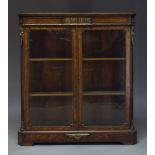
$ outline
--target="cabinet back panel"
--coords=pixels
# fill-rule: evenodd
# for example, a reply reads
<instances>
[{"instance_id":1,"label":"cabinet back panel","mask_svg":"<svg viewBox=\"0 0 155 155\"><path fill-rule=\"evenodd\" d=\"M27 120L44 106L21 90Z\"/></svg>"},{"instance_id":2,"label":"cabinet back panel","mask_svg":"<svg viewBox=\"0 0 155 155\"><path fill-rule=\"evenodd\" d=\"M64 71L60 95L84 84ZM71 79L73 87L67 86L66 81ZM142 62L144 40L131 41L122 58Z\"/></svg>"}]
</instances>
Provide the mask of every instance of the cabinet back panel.
<instances>
[{"instance_id":1,"label":"cabinet back panel","mask_svg":"<svg viewBox=\"0 0 155 155\"><path fill-rule=\"evenodd\" d=\"M83 57L99 57L97 58L104 57L125 57L125 32L122 30L85 30L82 34L82 41Z\"/></svg>"},{"instance_id":2,"label":"cabinet back panel","mask_svg":"<svg viewBox=\"0 0 155 155\"><path fill-rule=\"evenodd\" d=\"M125 65L124 61L91 61L87 62L83 62L83 90L86 91L124 91L125 89Z\"/></svg>"},{"instance_id":3,"label":"cabinet back panel","mask_svg":"<svg viewBox=\"0 0 155 155\"><path fill-rule=\"evenodd\" d=\"M30 65L30 85L29 83L30 88L30 92L57 92L68 91L72 91L72 61L62 62L63 61L58 61L56 62L31 62Z\"/></svg>"},{"instance_id":4,"label":"cabinet back panel","mask_svg":"<svg viewBox=\"0 0 155 155\"><path fill-rule=\"evenodd\" d=\"M67 126L71 124L72 124L72 97L64 97L61 96L57 97L30 97L30 119L31 125L40 126L61 126L65 125Z\"/></svg>"},{"instance_id":5,"label":"cabinet back panel","mask_svg":"<svg viewBox=\"0 0 155 155\"><path fill-rule=\"evenodd\" d=\"M125 100L124 96L91 96L87 97L83 97L83 124L87 126L88 125L123 125L121 124L125 123Z\"/></svg>"},{"instance_id":6,"label":"cabinet back panel","mask_svg":"<svg viewBox=\"0 0 155 155\"><path fill-rule=\"evenodd\" d=\"M33 58L39 58L48 57L59 58L64 57L62 58L72 57L72 34L70 31L66 30L31 30L29 33L29 41L30 57Z\"/></svg>"}]
</instances>

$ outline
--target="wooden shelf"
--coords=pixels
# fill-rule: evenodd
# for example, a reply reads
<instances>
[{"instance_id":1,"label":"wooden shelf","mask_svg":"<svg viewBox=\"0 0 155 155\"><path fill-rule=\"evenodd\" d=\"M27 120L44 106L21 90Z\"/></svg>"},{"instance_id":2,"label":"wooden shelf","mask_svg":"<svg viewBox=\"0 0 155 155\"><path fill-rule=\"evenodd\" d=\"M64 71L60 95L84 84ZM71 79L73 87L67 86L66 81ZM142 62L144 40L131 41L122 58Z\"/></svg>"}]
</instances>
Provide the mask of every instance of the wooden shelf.
<instances>
[{"instance_id":1,"label":"wooden shelf","mask_svg":"<svg viewBox=\"0 0 155 155\"><path fill-rule=\"evenodd\" d=\"M29 61L34 62L38 61L36 62L40 61L38 62L43 61L72 61L72 58L30 58Z\"/></svg>"},{"instance_id":2,"label":"wooden shelf","mask_svg":"<svg viewBox=\"0 0 155 155\"><path fill-rule=\"evenodd\" d=\"M29 61L35 62L36 61L72 61L72 58L30 58ZM83 58L83 61L103 61L101 60L106 61L115 60L113 61L125 60L125 58Z\"/></svg>"},{"instance_id":3,"label":"wooden shelf","mask_svg":"<svg viewBox=\"0 0 155 155\"><path fill-rule=\"evenodd\" d=\"M96 96L109 95L125 95L125 92L123 91L86 91L82 93L84 94L82 95L87 96Z\"/></svg>"},{"instance_id":4,"label":"wooden shelf","mask_svg":"<svg viewBox=\"0 0 155 155\"><path fill-rule=\"evenodd\" d=\"M82 95L87 96L97 96L100 95L98 96L103 95L125 95L125 92L123 91L86 91L82 93L84 94ZM29 96L71 96L74 94L70 92L33 92L29 94L31 95Z\"/></svg>"},{"instance_id":5,"label":"wooden shelf","mask_svg":"<svg viewBox=\"0 0 155 155\"><path fill-rule=\"evenodd\" d=\"M125 60L125 58L83 58L83 61L100 61L105 60L103 61L115 60L113 61Z\"/></svg>"},{"instance_id":6,"label":"wooden shelf","mask_svg":"<svg viewBox=\"0 0 155 155\"><path fill-rule=\"evenodd\" d=\"M35 97L36 95L36 97L39 96L37 97L42 96L71 96L74 94L71 92L31 92L29 96Z\"/></svg>"}]
</instances>

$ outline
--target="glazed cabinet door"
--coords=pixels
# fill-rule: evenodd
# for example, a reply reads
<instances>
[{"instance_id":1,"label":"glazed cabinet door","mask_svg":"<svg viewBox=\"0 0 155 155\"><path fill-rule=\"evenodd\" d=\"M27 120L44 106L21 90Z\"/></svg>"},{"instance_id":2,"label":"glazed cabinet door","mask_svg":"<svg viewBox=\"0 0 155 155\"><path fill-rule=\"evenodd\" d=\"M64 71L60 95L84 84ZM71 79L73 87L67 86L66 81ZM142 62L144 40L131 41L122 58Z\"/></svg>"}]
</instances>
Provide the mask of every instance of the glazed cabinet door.
<instances>
[{"instance_id":1,"label":"glazed cabinet door","mask_svg":"<svg viewBox=\"0 0 155 155\"><path fill-rule=\"evenodd\" d=\"M80 85L80 129L114 129L129 128L129 121L130 109L129 111L130 103L130 93L131 89L129 86L130 80L130 57L129 59L130 51L130 29L125 27L103 27L88 27L84 28L79 26L79 59L80 63L79 67Z\"/></svg>"},{"instance_id":2,"label":"glazed cabinet door","mask_svg":"<svg viewBox=\"0 0 155 155\"><path fill-rule=\"evenodd\" d=\"M23 59L24 67L23 81L28 88L23 91L27 90L27 93L23 93L24 97L24 102L28 102L24 105L27 110L24 114L28 116L26 119L25 123L25 128L35 130L49 130L53 129L60 130L69 130L74 128L75 124L74 112L75 108L74 95L74 62L75 30L74 28L60 27L56 27L34 27L28 28L25 32L24 51L24 55Z\"/></svg>"}]
</instances>

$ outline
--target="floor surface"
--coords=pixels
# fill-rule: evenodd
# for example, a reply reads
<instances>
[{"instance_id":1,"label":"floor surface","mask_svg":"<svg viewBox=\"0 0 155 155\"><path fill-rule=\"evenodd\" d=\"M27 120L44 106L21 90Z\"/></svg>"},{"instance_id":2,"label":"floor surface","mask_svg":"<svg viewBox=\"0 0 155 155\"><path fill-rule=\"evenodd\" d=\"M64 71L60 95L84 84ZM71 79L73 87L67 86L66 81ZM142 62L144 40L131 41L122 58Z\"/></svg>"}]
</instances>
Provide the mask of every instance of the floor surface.
<instances>
[{"instance_id":1,"label":"floor surface","mask_svg":"<svg viewBox=\"0 0 155 155\"><path fill-rule=\"evenodd\" d=\"M146 150L147 152L146 145L146 119L142 117L139 116L136 120L135 124L138 131L138 143L135 145L111 145L107 144L97 145L44 145L24 146L19 146L17 143L17 133L20 126L20 111L19 113L20 108L14 107L9 107L9 155L33 155L37 154L38 155L147 155Z\"/></svg>"}]
</instances>

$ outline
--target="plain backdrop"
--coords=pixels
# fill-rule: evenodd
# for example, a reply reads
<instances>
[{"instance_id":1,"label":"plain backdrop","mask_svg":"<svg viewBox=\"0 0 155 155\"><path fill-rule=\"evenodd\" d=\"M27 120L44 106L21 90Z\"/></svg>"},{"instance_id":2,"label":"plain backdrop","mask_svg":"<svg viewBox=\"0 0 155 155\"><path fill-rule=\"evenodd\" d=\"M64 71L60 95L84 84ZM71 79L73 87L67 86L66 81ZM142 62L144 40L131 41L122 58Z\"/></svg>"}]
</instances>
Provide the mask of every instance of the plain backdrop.
<instances>
[{"instance_id":1,"label":"plain backdrop","mask_svg":"<svg viewBox=\"0 0 155 155\"><path fill-rule=\"evenodd\" d=\"M147 61L147 47L146 43L147 39L147 16L146 12L147 6L147 0L9 0L9 155L29 155L37 153L39 155L45 154L46 155L60 154L63 155L81 154L98 155L102 154L111 155L115 154L122 155L126 154L127 155L146 155L146 113L147 105L146 101L147 97L147 87L146 82L147 78L146 74L147 70L146 59ZM135 43L133 56L134 62L134 110L135 126L138 131L138 144L133 146L123 145L45 145L38 145L30 147L22 147L17 145L17 132L20 126L20 106L21 102L20 87L20 51L19 36L18 13L22 12L136 12L135 27Z\"/></svg>"}]
</instances>

